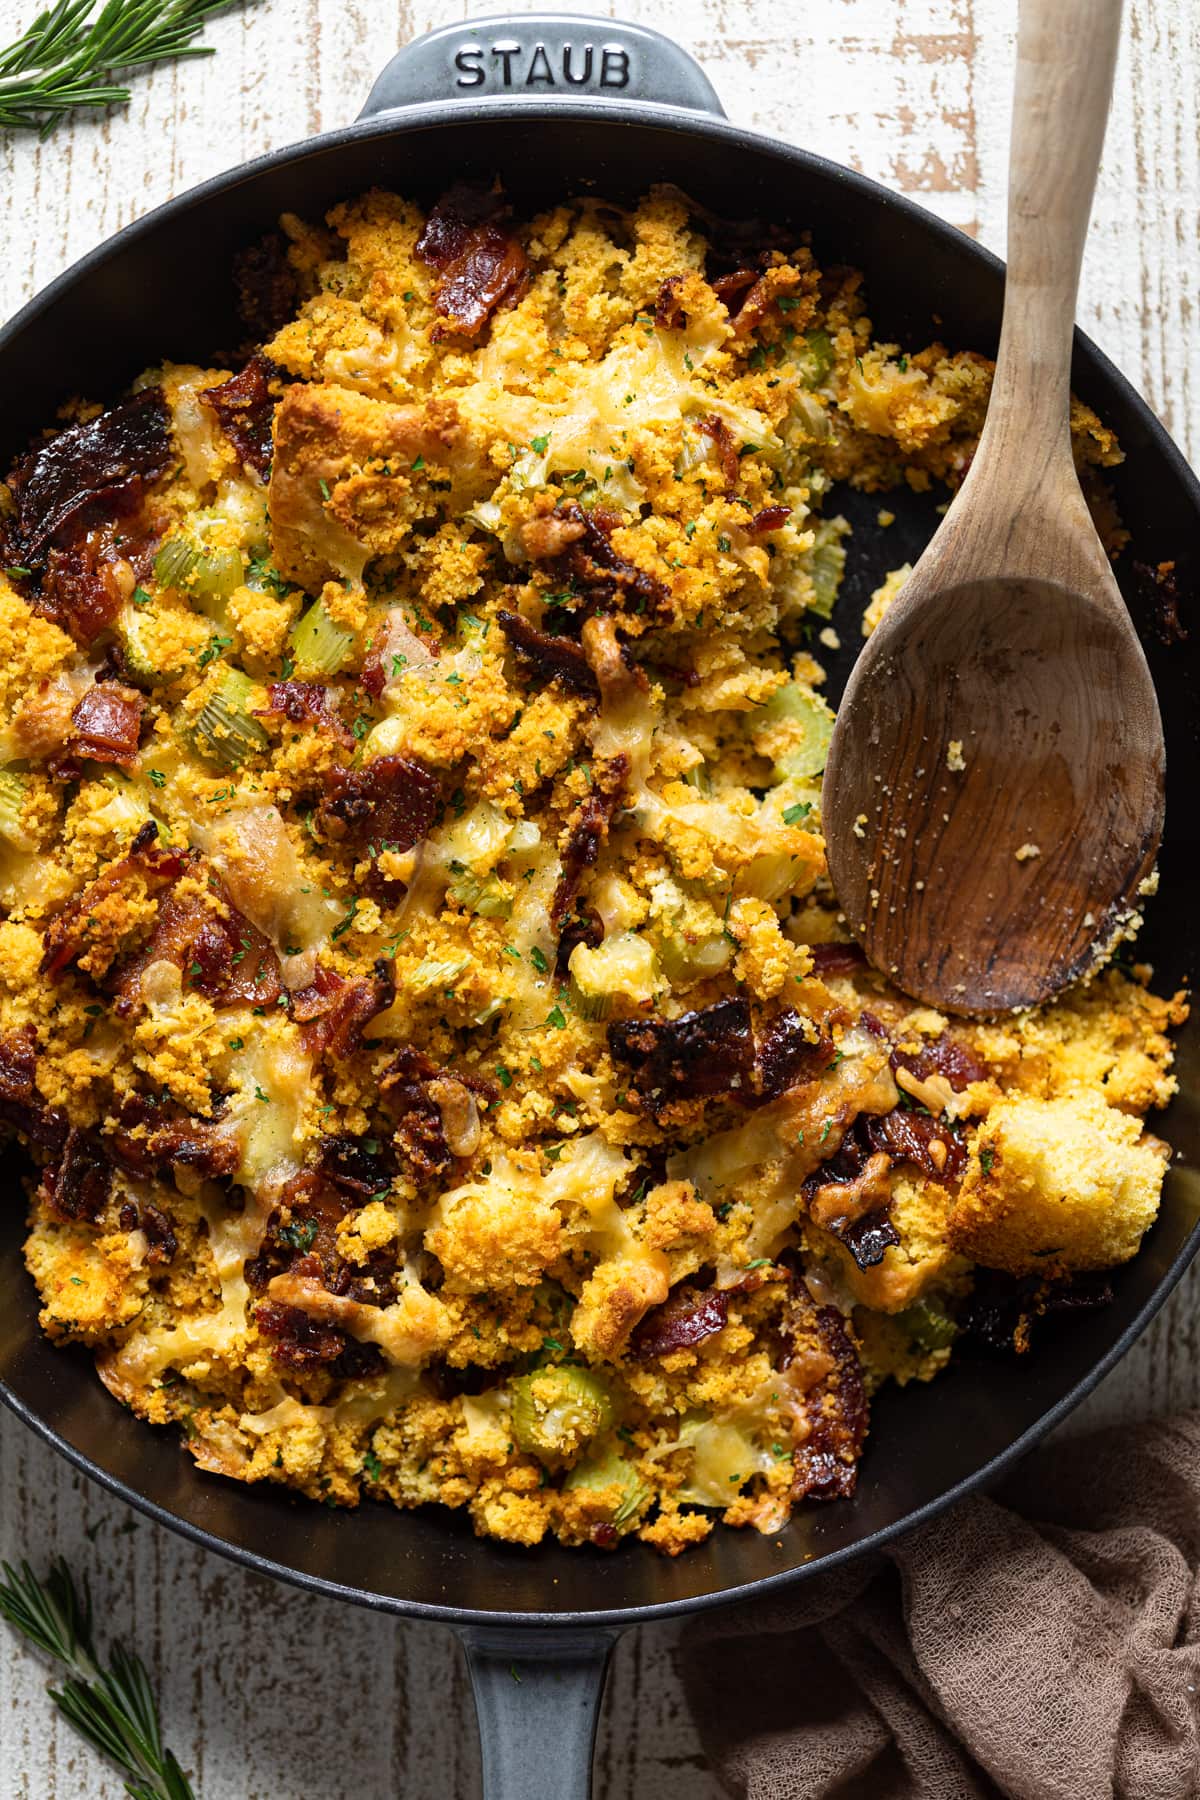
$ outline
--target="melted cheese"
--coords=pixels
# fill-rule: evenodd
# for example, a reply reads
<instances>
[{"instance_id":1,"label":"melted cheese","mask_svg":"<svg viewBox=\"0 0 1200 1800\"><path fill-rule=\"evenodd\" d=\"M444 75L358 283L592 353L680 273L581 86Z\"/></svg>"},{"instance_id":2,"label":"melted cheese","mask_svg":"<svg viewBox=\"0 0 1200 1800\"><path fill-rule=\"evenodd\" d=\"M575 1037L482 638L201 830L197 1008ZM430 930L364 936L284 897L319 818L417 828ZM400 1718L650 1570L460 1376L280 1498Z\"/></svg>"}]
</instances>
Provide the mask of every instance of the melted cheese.
<instances>
[{"instance_id":1,"label":"melted cheese","mask_svg":"<svg viewBox=\"0 0 1200 1800\"><path fill-rule=\"evenodd\" d=\"M280 812L272 804L237 804L213 820L196 809L192 815L190 837L204 850L225 881L235 906L271 941L279 956L286 981L290 952L313 952L323 943L344 912L340 904L323 896L318 885L306 878Z\"/></svg>"},{"instance_id":2,"label":"melted cheese","mask_svg":"<svg viewBox=\"0 0 1200 1800\"><path fill-rule=\"evenodd\" d=\"M259 1437L291 1430L311 1424L332 1429L348 1424L370 1425L394 1412L417 1389L418 1377L412 1369L395 1368L370 1383L359 1382L354 1393L329 1406L305 1404L286 1394L270 1408L260 1412L241 1414L237 1423L243 1431Z\"/></svg>"},{"instance_id":3,"label":"melted cheese","mask_svg":"<svg viewBox=\"0 0 1200 1800\"><path fill-rule=\"evenodd\" d=\"M583 469L608 500L633 508L645 497L645 490L627 466L636 433L678 428L687 417L723 416L738 438L771 450L781 448L770 423L760 412L727 402L700 379L703 365L729 334L725 324L702 320L690 331L662 331L637 324L625 328L599 363L569 366L561 397L531 398L504 385L524 380L504 342L488 347L478 359L485 379L454 394L461 413L477 434L524 446L547 439L545 450L527 450L514 465L511 478L521 486L540 486L554 476ZM710 439L698 437L695 445L704 457L715 453Z\"/></svg>"}]
</instances>

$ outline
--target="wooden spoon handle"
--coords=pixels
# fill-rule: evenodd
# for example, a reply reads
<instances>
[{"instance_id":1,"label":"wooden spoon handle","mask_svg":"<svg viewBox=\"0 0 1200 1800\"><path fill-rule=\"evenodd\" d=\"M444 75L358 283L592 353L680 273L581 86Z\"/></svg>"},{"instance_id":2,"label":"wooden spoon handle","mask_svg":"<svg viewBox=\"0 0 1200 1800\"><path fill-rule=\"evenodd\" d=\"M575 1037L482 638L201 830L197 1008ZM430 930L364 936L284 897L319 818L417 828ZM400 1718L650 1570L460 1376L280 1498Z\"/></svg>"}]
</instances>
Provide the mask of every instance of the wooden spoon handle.
<instances>
[{"instance_id":1,"label":"wooden spoon handle","mask_svg":"<svg viewBox=\"0 0 1200 1800\"><path fill-rule=\"evenodd\" d=\"M1122 0L1020 0L1017 68L1011 138L1006 298L995 385L980 457L1000 451L1006 425L1019 434L1025 448L1007 470L1024 465L1034 481L1037 467L1069 447L1068 417L1072 337L1081 262L1105 130L1121 25Z\"/></svg>"}]
</instances>

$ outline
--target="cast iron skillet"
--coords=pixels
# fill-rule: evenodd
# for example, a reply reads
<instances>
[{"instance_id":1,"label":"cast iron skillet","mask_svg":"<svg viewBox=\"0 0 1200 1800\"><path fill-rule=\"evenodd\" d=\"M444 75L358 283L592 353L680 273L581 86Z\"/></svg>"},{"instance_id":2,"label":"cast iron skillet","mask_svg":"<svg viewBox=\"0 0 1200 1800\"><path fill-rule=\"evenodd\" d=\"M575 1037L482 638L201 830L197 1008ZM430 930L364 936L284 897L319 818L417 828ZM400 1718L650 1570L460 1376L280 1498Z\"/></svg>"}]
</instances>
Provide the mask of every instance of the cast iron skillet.
<instances>
[{"instance_id":1,"label":"cast iron skillet","mask_svg":"<svg viewBox=\"0 0 1200 1800\"><path fill-rule=\"evenodd\" d=\"M254 1569L380 1610L448 1622L460 1630L470 1657L483 1735L487 1792L497 1800L575 1800L586 1793L597 1700L611 1643L620 1627L772 1590L862 1554L998 1475L1086 1394L1134 1341L1184 1270L1200 1239L1200 1028L1188 1027L1179 1044L1180 1095L1161 1128L1178 1151L1159 1218L1136 1261L1116 1275L1114 1304L1050 1328L1039 1352L1012 1363L962 1358L933 1386L880 1397L855 1499L803 1510L777 1539L718 1529L706 1545L670 1562L632 1544L609 1554L545 1546L530 1552L475 1539L462 1516L370 1506L338 1515L265 1486L250 1489L199 1473L171 1435L158 1435L107 1397L83 1354L52 1349L36 1330L34 1290L21 1265L20 1157L8 1153L11 1198L0 1239L0 1392L14 1411L79 1468L161 1523ZM962 235L857 174L728 124L707 81L686 53L653 33L601 20L542 15L447 28L403 50L381 75L357 124L262 158L172 200L80 261L0 332L5 462L72 392L109 398L154 357L196 360L237 342L230 260L289 209L311 215L376 183L431 201L453 177L502 178L520 211L587 189L630 201L656 181L672 181L724 216L758 215L812 230L818 257L863 268L877 333L918 347L937 334L953 347L994 351L1002 293L1002 265ZM1161 986L1190 974L1188 868L1197 866L1200 814L1182 785L1196 768L1200 638L1164 644L1127 556L1123 579L1155 673L1167 732L1170 785L1161 888L1142 937ZM1200 513L1200 487L1149 409L1093 345L1077 340L1075 387L1117 430L1128 456L1114 483L1141 562L1175 558L1185 593ZM859 531L841 611L842 680L857 643L860 608L883 570L917 553L935 524L934 501L887 497L899 520L888 532ZM869 529L881 502L849 497L847 507ZM563 80L566 45L576 86Z\"/></svg>"}]
</instances>

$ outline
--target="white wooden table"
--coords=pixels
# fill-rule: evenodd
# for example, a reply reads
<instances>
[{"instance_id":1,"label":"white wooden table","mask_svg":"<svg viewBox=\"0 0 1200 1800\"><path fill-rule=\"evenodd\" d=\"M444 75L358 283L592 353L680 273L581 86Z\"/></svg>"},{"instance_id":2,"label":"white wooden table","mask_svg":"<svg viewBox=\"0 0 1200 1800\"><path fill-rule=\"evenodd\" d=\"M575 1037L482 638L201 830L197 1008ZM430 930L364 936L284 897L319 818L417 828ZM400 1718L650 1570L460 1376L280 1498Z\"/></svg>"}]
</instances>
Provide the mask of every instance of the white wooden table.
<instances>
[{"instance_id":1,"label":"white wooden table","mask_svg":"<svg viewBox=\"0 0 1200 1800\"><path fill-rule=\"evenodd\" d=\"M473 1800L479 1783L471 1703L449 1633L393 1623L258 1580L143 1521L76 1476L6 1415L0 1418L0 1554L44 1567L56 1552L91 1574L102 1620L141 1650L156 1677L172 1742L210 1800ZM817 149L905 192L1002 252L1008 107L1016 0L689 0L625 0L614 10L678 36L705 64L733 119ZM83 251L158 202L239 160L353 118L376 72L401 41L470 10L454 0L263 0L208 27L216 58L154 72L121 115L64 127L45 146L28 137L0 142L7 248L0 262L0 317L10 313ZM1187 452L1200 452L1200 11L1191 0L1127 0L1127 32L1084 277L1080 320L1142 390ZM721 1791L701 1760L673 1666L669 1630L627 1635L618 1651L600 1732L598 1793L607 1800L714 1800ZM59 1724L46 1698L44 1665L0 1626L0 1800L120 1800L121 1784ZM1198 1268L1138 1346L1066 1429L1200 1402L1195 1313L1200 1287ZM30 20L41 0L0 0L0 39Z\"/></svg>"}]
</instances>

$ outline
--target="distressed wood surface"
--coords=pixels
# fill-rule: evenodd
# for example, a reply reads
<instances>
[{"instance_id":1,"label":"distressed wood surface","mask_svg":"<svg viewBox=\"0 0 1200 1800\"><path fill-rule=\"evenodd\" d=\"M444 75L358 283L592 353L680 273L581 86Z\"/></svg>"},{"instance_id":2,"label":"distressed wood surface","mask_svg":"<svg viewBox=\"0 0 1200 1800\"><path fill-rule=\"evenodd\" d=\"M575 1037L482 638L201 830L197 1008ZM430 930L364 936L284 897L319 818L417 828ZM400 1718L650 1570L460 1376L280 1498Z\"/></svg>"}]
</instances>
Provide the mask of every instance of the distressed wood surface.
<instances>
[{"instance_id":1,"label":"distressed wood surface","mask_svg":"<svg viewBox=\"0 0 1200 1800\"><path fill-rule=\"evenodd\" d=\"M0 1554L43 1566L59 1551L91 1574L103 1625L138 1646L156 1675L171 1739L207 1800L473 1800L480 1790L472 1713L458 1654L446 1631L393 1623L258 1580L140 1520L76 1476L6 1415L0 1419ZM905 192L1001 252L1015 0L814 0L803 8L762 0L626 0L615 10L681 38L706 66L732 118L821 151ZM27 137L0 142L7 250L0 262L0 317L8 315L78 255L156 203L237 161L352 118L386 57L415 33L466 15L461 4L374 0L262 0L208 27L217 58L153 72L121 115L66 126L44 146ZM1080 320L1142 390L1188 452L1200 450L1200 352L1194 344L1200 283L1200 11L1191 0L1127 0L1127 29L1083 281ZM617 1652L600 1731L598 1794L606 1800L714 1800L721 1790L704 1767L676 1677L669 1629L627 1634ZM42 1663L0 1629L0 1800L118 1800L123 1788L51 1713ZM1196 1328L1200 1270L1066 1429L1200 1403ZM6 40L32 16L39 0L0 0L0 35Z\"/></svg>"}]
</instances>

